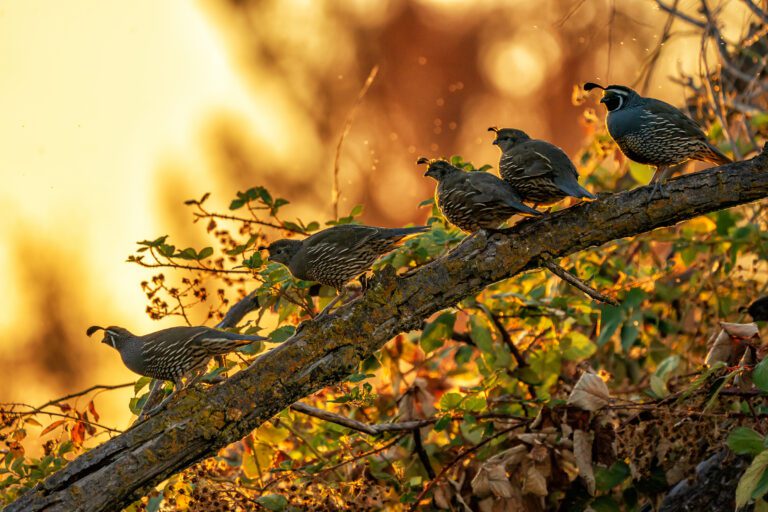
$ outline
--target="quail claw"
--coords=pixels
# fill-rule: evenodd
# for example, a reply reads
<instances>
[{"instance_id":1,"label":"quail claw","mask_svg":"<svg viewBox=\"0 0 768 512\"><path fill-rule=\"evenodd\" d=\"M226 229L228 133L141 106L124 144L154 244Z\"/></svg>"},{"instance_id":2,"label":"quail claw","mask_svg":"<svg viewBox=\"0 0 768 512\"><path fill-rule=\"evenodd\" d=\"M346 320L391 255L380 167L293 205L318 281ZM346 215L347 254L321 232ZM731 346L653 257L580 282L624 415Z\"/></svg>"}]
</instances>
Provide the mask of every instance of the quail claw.
<instances>
[{"instance_id":1,"label":"quail claw","mask_svg":"<svg viewBox=\"0 0 768 512\"><path fill-rule=\"evenodd\" d=\"M670 194L666 190L661 180L657 180L655 183L648 201L650 202L654 200L657 195L663 198L668 198Z\"/></svg>"}]
</instances>

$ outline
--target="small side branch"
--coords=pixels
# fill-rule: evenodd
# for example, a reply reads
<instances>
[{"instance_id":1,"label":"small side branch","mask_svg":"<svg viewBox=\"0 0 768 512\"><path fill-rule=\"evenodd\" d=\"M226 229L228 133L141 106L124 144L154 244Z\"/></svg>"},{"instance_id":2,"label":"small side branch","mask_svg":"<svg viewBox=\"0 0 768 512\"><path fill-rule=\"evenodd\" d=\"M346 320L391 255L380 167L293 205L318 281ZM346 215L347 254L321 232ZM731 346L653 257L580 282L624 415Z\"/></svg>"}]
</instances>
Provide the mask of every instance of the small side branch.
<instances>
[{"instance_id":1,"label":"small side branch","mask_svg":"<svg viewBox=\"0 0 768 512\"><path fill-rule=\"evenodd\" d=\"M615 306L619 306L619 303L614 299L596 290L583 281L567 271L556 263L552 261L544 261L542 265L556 275L598 302L605 303Z\"/></svg>"}]
</instances>

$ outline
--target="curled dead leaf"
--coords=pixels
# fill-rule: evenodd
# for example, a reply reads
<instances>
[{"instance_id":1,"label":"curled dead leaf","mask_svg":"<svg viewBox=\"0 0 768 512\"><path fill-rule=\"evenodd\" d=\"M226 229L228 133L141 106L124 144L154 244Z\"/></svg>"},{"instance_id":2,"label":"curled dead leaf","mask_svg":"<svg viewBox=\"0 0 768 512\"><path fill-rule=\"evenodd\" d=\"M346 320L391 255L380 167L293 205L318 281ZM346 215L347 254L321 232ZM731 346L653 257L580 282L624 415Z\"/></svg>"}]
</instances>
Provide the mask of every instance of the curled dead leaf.
<instances>
[{"instance_id":1,"label":"curled dead leaf","mask_svg":"<svg viewBox=\"0 0 768 512\"><path fill-rule=\"evenodd\" d=\"M534 465L529 466L524 479L523 492L525 494L533 494L539 496L547 496L548 494L546 479L544 476Z\"/></svg>"},{"instance_id":2,"label":"curled dead leaf","mask_svg":"<svg viewBox=\"0 0 768 512\"><path fill-rule=\"evenodd\" d=\"M473 493L479 497L486 497L492 494L497 497L509 498L513 496L513 487L508 478L504 467L501 463L490 464L486 463L481 466L477 474L471 483Z\"/></svg>"},{"instance_id":3,"label":"curled dead leaf","mask_svg":"<svg viewBox=\"0 0 768 512\"><path fill-rule=\"evenodd\" d=\"M593 469L592 460L593 433L580 430L575 430L573 435L574 455L579 475L583 480L590 495L594 496L596 488L596 482Z\"/></svg>"},{"instance_id":4,"label":"curled dead leaf","mask_svg":"<svg viewBox=\"0 0 768 512\"><path fill-rule=\"evenodd\" d=\"M745 324L737 323L720 322L721 329L717 334L713 334L708 342L710 347L704 363L708 366L712 366L719 362L725 362L728 366L733 366L742 359L749 340L759 340L760 338L758 329L756 323L749 323Z\"/></svg>"},{"instance_id":5,"label":"curled dead leaf","mask_svg":"<svg viewBox=\"0 0 768 512\"><path fill-rule=\"evenodd\" d=\"M600 377L593 373L585 372L580 377L570 395L567 402L570 405L592 412L596 411L608 404L612 398L606 384Z\"/></svg>"}]
</instances>

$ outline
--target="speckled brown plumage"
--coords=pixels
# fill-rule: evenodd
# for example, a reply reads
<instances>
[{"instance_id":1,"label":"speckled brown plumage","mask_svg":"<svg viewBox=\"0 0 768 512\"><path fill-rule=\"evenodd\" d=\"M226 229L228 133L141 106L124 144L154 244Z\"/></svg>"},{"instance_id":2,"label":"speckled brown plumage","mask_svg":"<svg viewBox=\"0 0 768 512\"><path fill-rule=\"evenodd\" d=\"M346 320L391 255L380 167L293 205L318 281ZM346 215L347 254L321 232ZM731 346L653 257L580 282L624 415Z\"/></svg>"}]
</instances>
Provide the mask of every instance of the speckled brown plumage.
<instances>
[{"instance_id":1,"label":"speckled brown plumage","mask_svg":"<svg viewBox=\"0 0 768 512\"><path fill-rule=\"evenodd\" d=\"M379 257L394 249L399 241L407 236L429 230L428 226L421 226L406 228L383 228L361 225L346 224L334 226L318 232L303 240L282 239L271 244L268 248L270 260L285 264L295 278L314 281L342 290L345 284L368 270Z\"/></svg>"},{"instance_id":2,"label":"speckled brown plumage","mask_svg":"<svg viewBox=\"0 0 768 512\"><path fill-rule=\"evenodd\" d=\"M562 149L548 142L531 138L522 130L507 128L488 128L496 133L496 138L493 143L502 149L499 166L501 177L512 186L524 201L540 205L550 205L568 197L595 199L595 196L578 184L578 173L576 168Z\"/></svg>"},{"instance_id":3,"label":"speckled brown plumage","mask_svg":"<svg viewBox=\"0 0 768 512\"><path fill-rule=\"evenodd\" d=\"M466 172L443 160L429 160L421 157L418 162L422 164L428 164L428 169L425 175L434 178L438 183L435 194L437 205L448 221L465 231L472 232L482 229L496 229L514 214L541 215L539 212L525 205L510 185L492 174L480 171Z\"/></svg>"}]
</instances>

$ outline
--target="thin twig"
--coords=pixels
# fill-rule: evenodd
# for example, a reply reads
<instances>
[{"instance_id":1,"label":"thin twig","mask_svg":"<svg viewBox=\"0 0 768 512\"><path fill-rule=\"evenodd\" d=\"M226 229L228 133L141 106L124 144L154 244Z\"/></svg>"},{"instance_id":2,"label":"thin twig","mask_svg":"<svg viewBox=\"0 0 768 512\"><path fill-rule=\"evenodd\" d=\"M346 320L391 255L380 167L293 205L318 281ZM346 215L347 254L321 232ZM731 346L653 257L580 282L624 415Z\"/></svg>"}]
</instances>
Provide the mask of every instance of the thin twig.
<instances>
[{"instance_id":1,"label":"thin twig","mask_svg":"<svg viewBox=\"0 0 768 512\"><path fill-rule=\"evenodd\" d=\"M362 100L375 80L379 69L379 65L375 65L371 70L354 103L346 119L344 128L337 144L334 162L333 187L331 197L334 219L338 219L338 204L341 192L339 183L340 163L341 152L344 141L349 132L356 112Z\"/></svg>"},{"instance_id":2,"label":"thin twig","mask_svg":"<svg viewBox=\"0 0 768 512\"><path fill-rule=\"evenodd\" d=\"M34 408L33 412L40 412L47 407L57 405L61 402L75 398L77 398L97 390L108 390L121 389L127 387L131 387L135 385L134 381L129 383L114 385L94 385L84 390L67 395L50 401L38 407Z\"/></svg>"},{"instance_id":3,"label":"thin twig","mask_svg":"<svg viewBox=\"0 0 768 512\"><path fill-rule=\"evenodd\" d=\"M417 454L430 480L435 479L436 475L423 445L420 429L415 428L412 432L414 440L414 450Z\"/></svg>"},{"instance_id":4,"label":"thin twig","mask_svg":"<svg viewBox=\"0 0 768 512\"><path fill-rule=\"evenodd\" d=\"M615 306L619 306L619 303L614 299L598 291L591 287L586 283L567 271L556 263L552 261L546 261L542 263L542 265L559 277L598 302L605 303Z\"/></svg>"},{"instance_id":5,"label":"thin twig","mask_svg":"<svg viewBox=\"0 0 768 512\"><path fill-rule=\"evenodd\" d=\"M520 427L524 422L521 423L503 430L489 437L470 448L463 451L441 469L440 473L434 479L430 480L414 501L409 509L409 512L417 510L420 502L434 486L447 472L449 470L461 461L493 440L514 430Z\"/></svg>"}]
</instances>

